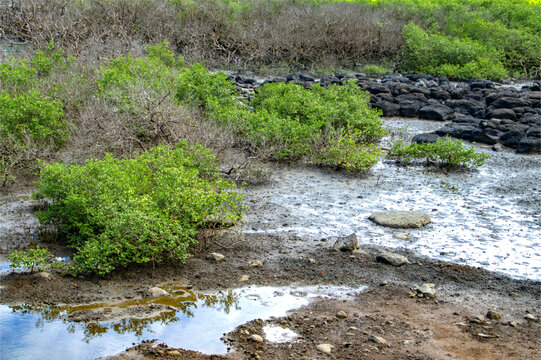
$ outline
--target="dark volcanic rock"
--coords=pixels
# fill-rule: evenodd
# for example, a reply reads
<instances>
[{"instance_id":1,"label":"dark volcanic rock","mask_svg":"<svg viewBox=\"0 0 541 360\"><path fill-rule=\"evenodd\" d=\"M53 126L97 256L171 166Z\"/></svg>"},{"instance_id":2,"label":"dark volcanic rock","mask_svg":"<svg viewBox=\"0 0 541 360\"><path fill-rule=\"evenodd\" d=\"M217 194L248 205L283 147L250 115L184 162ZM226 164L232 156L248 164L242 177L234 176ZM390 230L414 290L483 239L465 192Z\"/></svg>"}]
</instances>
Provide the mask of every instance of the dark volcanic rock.
<instances>
[{"instance_id":1,"label":"dark volcanic rock","mask_svg":"<svg viewBox=\"0 0 541 360\"><path fill-rule=\"evenodd\" d=\"M400 103L400 116L407 117L417 117L417 115L423 103L416 101L407 100Z\"/></svg>"},{"instance_id":2,"label":"dark volcanic rock","mask_svg":"<svg viewBox=\"0 0 541 360\"><path fill-rule=\"evenodd\" d=\"M475 100L467 99L462 99L460 100L450 100L445 102L446 105L463 114L470 115L479 118L484 118L486 111L485 106L480 102Z\"/></svg>"},{"instance_id":3,"label":"dark volcanic rock","mask_svg":"<svg viewBox=\"0 0 541 360\"><path fill-rule=\"evenodd\" d=\"M495 109L509 109L525 107L529 107L532 105L531 102L525 99L516 97L503 97L498 99L491 104L491 107Z\"/></svg>"},{"instance_id":4,"label":"dark volcanic rock","mask_svg":"<svg viewBox=\"0 0 541 360\"><path fill-rule=\"evenodd\" d=\"M434 143L440 138L437 134L433 133L423 133L421 134L415 135L412 140L412 143L416 143L420 144L427 143Z\"/></svg>"},{"instance_id":5,"label":"dark volcanic rock","mask_svg":"<svg viewBox=\"0 0 541 360\"><path fill-rule=\"evenodd\" d=\"M452 118L454 113L453 109L447 106L439 104L433 104L424 107L419 110L419 118L429 120L444 121L448 120Z\"/></svg>"},{"instance_id":6,"label":"dark volcanic rock","mask_svg":"<svg viewBox=\"0 0 541 360\"><path fill-rule=\"evenodd\" d=\"M509 109L493 109L488 112L487 117L487 118L494 119L507 119L514 120L517 118L517 114L513 110Z\"/></svg>"},{"instance_id":7,"label":"dark volcanic rock","mask_svg":"<svg viewBox=\"0 0 541 360\"><path fill-rule=\"evenodd\" d=\"M382 115L385 117L389 117L398 116L400 113L400 105L386 101L382 100L375 103L374 103L373 107L382 110Z\"/></svg>"},{"instance_id":8,"label":"dark volcanic rock","mask_svg":"<svg viewBox=\"0 0 541 360\"><path fill-rule=\"evenodd\" d=\"M517 153L528 154L541 154L541 138L537 137L536 138L530 137L525 137L527 138L522 138L518 144L517 143L516 151Z\"/></svg>"}]
</instances>

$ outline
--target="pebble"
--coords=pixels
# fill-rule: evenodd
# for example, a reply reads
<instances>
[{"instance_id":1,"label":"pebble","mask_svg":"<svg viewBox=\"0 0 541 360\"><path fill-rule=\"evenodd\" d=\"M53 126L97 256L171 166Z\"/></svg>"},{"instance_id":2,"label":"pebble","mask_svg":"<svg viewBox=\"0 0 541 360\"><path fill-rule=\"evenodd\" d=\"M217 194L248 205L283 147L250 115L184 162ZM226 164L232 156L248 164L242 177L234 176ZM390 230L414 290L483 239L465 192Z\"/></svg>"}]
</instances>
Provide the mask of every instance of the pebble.
<instances>
[{"instance_id":1,"label":"pebble","mask_svg":"<svg viewBox=\"0 0 541 360\"><path fill-rule=\"evenodd\" d=\"M334 347L333 345L324 343L325 344L321 344L317 345L316 349L322 352L323 353L327 354L331 354L331 352Z\"/></svg>"},{"instance_id":2,"label":"pebble","mask_svg":"<svg viewBox=\"0 0 541 360\"><path fill-rule=\"evenodd\" d=\"M250 267L258 267L258 268L263 266L262 262L258 260L254 260L249 263Z\"/></svg>"},{"instance_id":3,"label":"pebble","mask_svg":"<svg viewBox=\"0 0 541 360\"><path fill-rule=\"evenodd\" d=\"M431 283L425 283L420 286L415 288L418 297L431 298L435 298L436 295L435 284Z\"/></svg>"},{"instance_id":4,"label":"pebble","mask_svg":"<svg viewBox=\"0 0 541 360\"><path fill-rule=\"evenodd\" d=\"M307 260L310 262L308 263L315 264L316 264L316 260L312 258L311 258Z\"/></svg>"},{"instance_id":5,"label":"pebble","mask_svg":"<svg viewBox=\"0 0 541 360\"><path fill-rule=\"evenodd\" d=\"M394 237L401 240L410 240L410 236L408 234L400 233L399 234L395 234Z\"/></svg>"},{"instance_id":6,"label":"pebble","mask_svg":"<svg viewBox=\"0 0 541 360\"><path fill-rule=\"evenodd\" d=\"M487 312L486 317L491 320L501 320L501 315L498 313L494 311L491 310Z\"/></svg>"},{"instance_id":7,"label":"pebble","mask_svg":"<svg viewBox=\"0 0 541 360\"><path fill-rule=\"evenodd\" d=\"M40 272L35 275L38 277L40 277L44 279L49 280L52 278L52 274L48 272Z\"/></svg>"},{"instance_id":8,"label":"pebble","mask_svg":"<svg viewBox=\"0 0 541 360\"><path fill-rule=\"evenodd\" d=\"M180 351L176 350L171 350L167 353L170 355L176 356L181 354Z\"/></svg>"},{"instance_id":9,"label":"pebble","mask_svg":"<svg viewBox=\"0 0 541 360\"><path fill-rule=\"evenodd\" d=\"M384 339L378 336L372 335L370 335L368 339L368 341L369 341L380 344L387 344L387 341Z\"/></svg>"},{"instance_id":10,"label":"pebble","mask_svg":"<svg viewBox=\"0 0 541 360\"><path fill-rule=\"evenodd\" d=\"M471 318L470 322L475 323L481 323L485 322L485 318L481 315L479 315L475 316L472 320Z\"/></svg>"},{"instance_id":11,"label":"pebble","mask_svg":"<svg viewBox=\"0 0 541 360\"><path fill-rule=\"evenodd\" d=\"M162 289L157 287L153 287L148 290L150 297L158 297L165 296L169 295L169 293Z\"/></svg>"},{"instance_id":12,"label":"pebble","mask_svg":"<svg viewBox=\"0 0 541 360\"><path fill-rule=\"evenodd\" d=\"M207 258L212 259L218 262L224 260L225 258L225 256L219 253L213 252L208 255Z\"/></svg>"},{"instance_id":13,"label":"pebble","mask_svg":"<svg viewBox=\"0 0 541 360\"><path fill-rule=\"evenodd\" d=\"M376 261L388 264L395 266L400 266L406 264L410 264L409 260L404 256L399 254L394 253L382 250L381 250L378 256L376 257Z\"/></svg>"},{"instance_id":14,"label":"pebble","mask_svg":"<svg viewBox=\"0 0 541 360\"><path fill-rule=\"evenodd\" d=\"M513 321L511 321L507 324L512 327L516 327L517 325L517 323Z\"/></svg>"},{"instance_id":15,"label":"pebble","mask_svg":"<svg viewBox=\"0 0 541 360\"><path fill-rule=\"evenodd\" d=\"M263 336L261 336L257 334L254 334L249 337L248 336L248 340L253 342L262 343L264 341L262 337Z\"/></svg>"},{"instance_id":16,"label":"pebble","mask_svg":"<svg viewBox=\"0 0 541 360\"><path fill-rule=\"evenodd\" d=\"M358 249L356 249L352 251L352 254L359 255L367 255L369 254L365 251Z\"/></svg>"},{"instance_id":17,"label":"pebble","mask_svg":"<svg viewBox=\"0 0 541 360\"><path fill-rule=\"evenodd\" d=\"M524 319L532 321L536 321L537 320L535 316L531 314L528 314L524 316Z\"/></svg>"},{"instance_id":18,"label":"pebble","mask_svg":"<svg viewBox=\"0 0 541 360\"><path fill-rule=\"evenodd\" d=\"M343 311L338 311L336 315L337 318L341 319L345 319L347 318L347 314Z\"/></svg>"},{"instance_id":19,"label":"pebble","mask_svg":"<svg viewBox=\"0 0 541 360\"><path fill-rule=\"evenodd\" d=\"M242 275L239 279L240 282L245 282L249 280L251 278L247 275Z\"/></svg>"}]
</instances>

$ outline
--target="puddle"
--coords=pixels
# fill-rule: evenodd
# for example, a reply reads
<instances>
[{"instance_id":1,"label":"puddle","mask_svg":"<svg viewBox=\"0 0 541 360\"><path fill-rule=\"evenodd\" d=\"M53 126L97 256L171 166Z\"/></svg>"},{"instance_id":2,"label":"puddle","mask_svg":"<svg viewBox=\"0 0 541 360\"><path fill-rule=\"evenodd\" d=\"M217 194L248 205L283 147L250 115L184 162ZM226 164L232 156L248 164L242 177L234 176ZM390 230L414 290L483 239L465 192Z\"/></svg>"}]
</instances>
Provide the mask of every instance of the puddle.
<instances>
[{"instance_id":1,"label":"puddle","mask_svg":"<svg viewBox=\"0 0 541 360\"><path fill-rule=\"evenodd\" d=\"M480 170L445 173L425 170L423 166L402 167L382 159L366 176L355 177L312 169L284 169L275 171L272 186L246 190L245 201L249 208L245 215L247 233L279 233L302 236L303 241L292 240L291 247L296 251L309 241L348 235L353 232L357 234L360 243L397 248L406 248L430 257L502 272L513 277L541 280L541 187L539 180L541 173L541 156L525 156L506 151L498 154L484 147L478 149L490 153L491 157ZM394 230L378 226L367 220L371 213L384 210L416 210L426 212L432 219L432 224L420 230ZM441 127L443 123L415 120L386 119L386 126L397 137L409 139L415 134L432 131ZM383 141L383 147L391 142L389 138ZM327 241L318 246L330 246ZM400 240L395 234L403 234Z\"/></svg>"},{"instance_id":2,"label":"puddle","mask_svg":"<svg viewBox=\"0 0 541 360\"><path fill-rule=\"evenodd\" d=\"M228 351L227 347L220 339L223 335L240 325L257 318L266 319L285 316L288 311L307 305L314 297L347 298L364 291L364 287L357 289L330 286L278 288L274 287L251 287L227 291L209 295L195 293L172 284L162 287L173 295L157 298L124 301L116 304L98 304L75 306L11 306L0 305L0 328L10 330L0 332L1 359L51 359L62 358L93 359L118 353L138 342L145 340L156 339L171 346L208 353L223 354ZM69 321L70 314L76 314L81 311L101 309L106 312L138 305L142 306L152 304L174 306L171 310L150 318L132 318L108 322L95 322L85 323Z\"/></svg>"}]
</instances>

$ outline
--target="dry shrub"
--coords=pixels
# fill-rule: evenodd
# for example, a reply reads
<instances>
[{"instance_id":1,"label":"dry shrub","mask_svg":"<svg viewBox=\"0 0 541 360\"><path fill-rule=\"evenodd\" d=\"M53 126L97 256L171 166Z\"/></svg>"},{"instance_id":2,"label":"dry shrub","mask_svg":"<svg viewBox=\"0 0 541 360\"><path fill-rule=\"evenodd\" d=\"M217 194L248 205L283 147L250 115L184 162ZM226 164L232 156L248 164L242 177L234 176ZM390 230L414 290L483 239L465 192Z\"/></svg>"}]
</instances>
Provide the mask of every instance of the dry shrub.
<instances>
[{"instance_id":1,"label":"dry shrub","mask_svg":"<svg viewBox=\"0 0 541 360\"><path fill-rule=\"evenodd\" d=\"M96 96L88 104L78 117L78 123L73 132L71 140L64 148L59 157L66 162L73 163L79 163L89 158L102 158L105 153L111 153L119 157L129 157L159 144L174 144L181 140L186 140L191 144L200 144L211 149L218 155L224 150L234 145L235 141L232 131L225 130L208 121L204 121L196 110L181 107L169 97L165 98L158 104L148 107L148 111L135 118L132 114L119 112L116 108ZM140 93L132 96L139 96L139 101L145 102L144 94Z\"/></svg>"},{"instance_id":2,"label":"dry shrub","mask_svg":"<svg viewBox=\"0 0 541 360\"><path fill-rule=\"evenodd\" d=\"M374 7L357 3L340 3L317 5L309 2L264 0L252 1L241 1L237 8L218 0L184 1L150 0L104 0L69 2L58 0L28 0L14 2L14 6L0 8L0 31L27 40L40 48L52 39L71 53L94 59L116 56L129 50L134 55L140 55L145 45L167 40L177 48L188 62L205 61L206 65L245 68L282 62L313 64L322 66L372 62L396 56L402 43L401 31L406 21L401 19L396 7Z\"/></svg>"}]
</instances>

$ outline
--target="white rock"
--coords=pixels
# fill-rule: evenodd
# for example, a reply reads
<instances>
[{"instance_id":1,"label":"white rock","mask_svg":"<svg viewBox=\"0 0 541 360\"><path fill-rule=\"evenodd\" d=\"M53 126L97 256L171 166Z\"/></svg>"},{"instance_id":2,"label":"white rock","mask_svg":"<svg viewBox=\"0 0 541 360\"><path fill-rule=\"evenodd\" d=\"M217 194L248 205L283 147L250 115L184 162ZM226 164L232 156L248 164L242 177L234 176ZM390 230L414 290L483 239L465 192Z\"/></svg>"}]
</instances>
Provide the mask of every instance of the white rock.
<instances>
[{"instance_id":1,"label":"white rock","mask_svg":"<svg viewBox=\"0 0 541 360\"><path fill-rule=\"evenodd\" d=\"M325 344L321 344L317 345L316 349L322 352L323 353L327 354L331 354L331 352L334 347L333 345L324 343Z\"/></svg>"},{"instance_id":2,"label":"white rock","mask_svg":"<svg viewBox=\"0 0 541 360\"><path fill-rule=\"evenodd\" d=\"M242 275L239 279L240 282L245 282L249 280L251 278L247 275Z\"/></svg>"},{"instance_id":3,"label":"white rock","mask_svg":"<svg viewBox=\"0 0 541 360\"><path fill-rule=\"evenodd\" d=\"M250 267L262 267L263 265L261 261L257 260L252 260L251 262L250 260L250 264L249 262Z\"/></svg>"},{"instance_id":4,"label":"white rock","mask_svg":"<svg viewBox=\"0 0 541 360\"><path fill-rule=\"evenodd\" d=\"M257 334L254 334L249 337L248 336L248 340L253 342L262 343L264 341L262 337L263 336L261 336Z\"/></svg>"},{"instance_id":5,"label":"white rock","mask_svg":"<svg viewBox=\"0 0 541 360\"><path fill-rule=\"evenodd\" d=\"M409 260L404 256L399 254L394 253L382 250L381 250L379 254L376 258L376 261L388 264L395 266L400 266L406 264L410 264Z\"/></svg>"},{"instance_id":6,"label":"white rock","mask_svg":"<svg viewBox=\"0 0 541 360\"><path fill-rule=\"evenodd\" d=\"M435 298L436 295L435 284L431 283L425 283L420 286L415 288L415 291L416 289L418 295L422 295L422 297L427 298Z\"/></svg>"},{"instance_id":7,"label":"white rock","mask_svg":"<svg viewBox=\"0 0 541 360\"><path fill-rule=\"evenodd\" d=\"M48 272L40 272L36 274L36 276L44 279L49 280L52 278L52 274Z\"/></svg>"},{"instance_id":8,"label":"white rock","mask_svg":"<svg viewBox=\"0 0 541 360\"><path fill-rule=\"evenodd\" d=\"M218 262L224 260L225 258L225 256L219 253L213 252L208 255L207 258L212 259Z\"/></svg>"},{"instance_id":9,"label":"white rock","mask_svg":"<svg viewBox=\"0 0 541 360\"><path fill-rule=\"evenodd\" d=\"M158 297L165 296L169 295L166 291L162 289L157 287L153 287L148 290L150 297Z\"/></svg>"},{"instance_id":10,"label":"white rock","mask_svg":"<svg viewBox=\"0 0 541 360\"><path fill-rule=\"evenodd\" d=\"M370 335L368 339L368 341L369 341L380 344L387 344L387 341L384 339L378 336L372 335Z\"/></svg>"}]
</instances>

